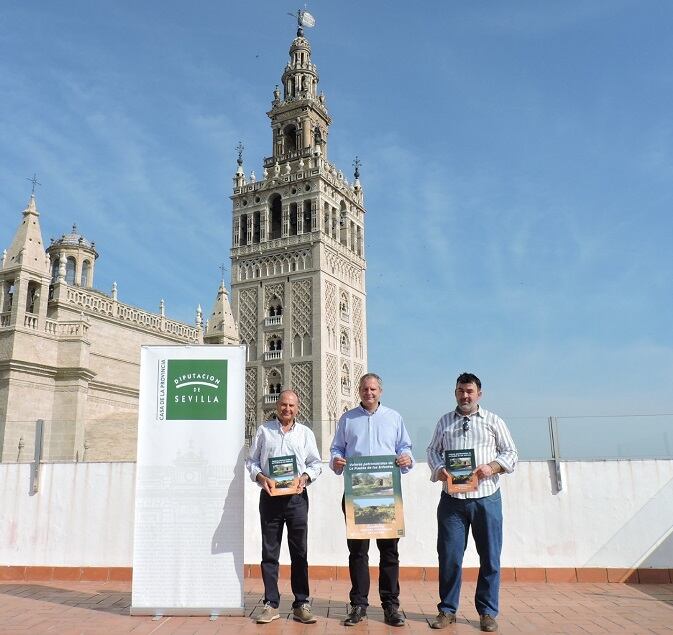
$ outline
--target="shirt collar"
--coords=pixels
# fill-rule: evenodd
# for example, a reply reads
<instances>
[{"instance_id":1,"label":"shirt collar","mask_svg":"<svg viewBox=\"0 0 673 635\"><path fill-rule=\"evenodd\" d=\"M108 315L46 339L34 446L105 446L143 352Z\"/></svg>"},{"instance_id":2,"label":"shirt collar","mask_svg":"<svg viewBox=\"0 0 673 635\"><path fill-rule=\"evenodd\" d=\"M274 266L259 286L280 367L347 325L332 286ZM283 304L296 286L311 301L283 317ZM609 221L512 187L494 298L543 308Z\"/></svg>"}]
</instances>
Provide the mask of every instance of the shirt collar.
<instances>
[{"instance_id":1,"label":"shirt collar","mask_svg":"<svg viewBox=\"0 0 673 635\"><path fill-rule=\"evenodd\" d=\"M368 411L362 404L360 401L359 406L367 415L369 415L370 416L374 414L378 411L381 406L381 402L379 401L376 408L373 412Z\"/></svg>"},{"instance_id":2,"label":"shirt collar","mask_svg":"<svg viewBox=\"0 0 673 635\"><path fill-rule=\"evenodd\" d=\"M454 418L459 419L457 418L462 418L476 416L484 418L483 411L480 405L478 404L477 411L471 414L472 415L467 415L461 412L457 406L454 412Z\"/></svg>"},{"instance_id":3,"label":"shirt collar","mask_svg":"<svg viewBox=\"0 0 673 635\"><path fill-rule=\"evenodd\" d=\"M276 416L276 422L278 426L278 430L283 434L286 434L294 430L296 426L296 420L297 419L293 420L291 427L288 430L284 432L282 428L282 424L278 418Z\"/></svg>"}]
</instances>

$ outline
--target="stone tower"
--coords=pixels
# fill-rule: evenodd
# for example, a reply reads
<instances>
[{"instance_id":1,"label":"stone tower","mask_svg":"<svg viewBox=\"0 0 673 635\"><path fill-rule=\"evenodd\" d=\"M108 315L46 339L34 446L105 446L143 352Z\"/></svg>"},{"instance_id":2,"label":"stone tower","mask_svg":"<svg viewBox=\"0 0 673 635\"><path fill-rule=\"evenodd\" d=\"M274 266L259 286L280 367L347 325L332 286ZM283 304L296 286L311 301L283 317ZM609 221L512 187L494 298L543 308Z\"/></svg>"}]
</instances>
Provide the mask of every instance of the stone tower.
<instances>
[{"instance_id":1,"label":"stone tower","mask_svg":"<svg viewBox=\"0 0 673 635\"><path fill-rule=\"evenodd\" d=\"M311 47L300 26L289 50L290 59L282 73L282 89L276 86L269 115L272 132L272 156L264 159L263 179L244 175L242 149L239 145L238 167L234 177L232 249L232 301L241 343L247 344L246 395L246 435L251 438L259 422L272 416L279 390L292 387L301 399L300 420L312 426L322 453L325 457L338 419L343 411L358 403L357 382L367 367L364 225L365 212L357 159L355 163L354 183L350 184L341 170L328 161L328 134L331 121L323 94L318 92L318 71L311 59Z\"/></svg>"}]
</instances>

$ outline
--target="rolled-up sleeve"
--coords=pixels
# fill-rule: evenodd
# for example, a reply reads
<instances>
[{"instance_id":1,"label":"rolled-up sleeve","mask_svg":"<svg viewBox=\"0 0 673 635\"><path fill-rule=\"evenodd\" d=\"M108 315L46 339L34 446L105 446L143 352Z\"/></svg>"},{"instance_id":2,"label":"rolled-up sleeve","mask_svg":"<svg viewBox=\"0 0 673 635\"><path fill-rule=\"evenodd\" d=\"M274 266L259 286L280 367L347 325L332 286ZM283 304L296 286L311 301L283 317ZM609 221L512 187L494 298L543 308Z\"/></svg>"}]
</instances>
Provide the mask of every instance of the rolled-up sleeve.
<instances>
[{"instance_id":1,"label":"rolled-up sleeve","mask_svg":"<svg viewBox=\"0 0 673 635\"><path fill-rule=\"evenodd\" d=\"M494 426L495 439L497 454L494 460L501 465L504 471L508 473L512 473L518 460L518 453L510 432L504 421L497 416Z\"/></svg>"}]
</instances>

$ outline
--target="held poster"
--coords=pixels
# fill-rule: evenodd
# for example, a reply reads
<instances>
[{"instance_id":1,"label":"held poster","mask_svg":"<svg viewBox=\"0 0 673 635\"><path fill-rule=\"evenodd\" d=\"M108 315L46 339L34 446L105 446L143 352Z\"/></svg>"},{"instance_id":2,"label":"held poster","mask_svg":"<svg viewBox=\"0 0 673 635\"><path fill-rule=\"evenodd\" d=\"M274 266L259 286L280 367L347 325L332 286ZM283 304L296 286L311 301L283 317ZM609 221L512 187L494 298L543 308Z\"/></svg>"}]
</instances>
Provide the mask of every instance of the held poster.
<instances>
[{"instance_id":1,"label":"held poster","mask_svg":"<svg viewBox=\"0 0 673 635\"><path fill-rule=\"evenodd\" d=\"M396 464L394 455L382 456L350 457L344 469L346 530L348 539L391 538L398 538L404 536L404 518L401 488L400 469Z\"/></svg>"},{"instance_id":2,"label":"held poster","mask_svg":"<svg viewBox=\"0 0 673 635\"><path fill-rule=\"evenodd\" d=\"M271 495L275 496L296 494L298 490L299 478L296 459L296 455L286 455L288 456L269 457L269 476L271 480Z\"/></svg>"},{"instance_id":3,"label":"held poster","mask_svg":"<svg viewBox=\"0 0 673 635\"><path fill-rule=\"evenodd\" d=\"M475 454L474 449L468 449L464 450L445 450L445 466L449 476L447 483L447 487L448 493L455 493L475 491L478 489L478 478L474 471L476 467Z\"/></svg>"},{"instance_id":4,"label":"held poster","mask_svg":"<svg viewBox=\"0 0 673 635\"><path fill-rule=\"evenodd\" d=\"M141 354L131 613L135 615L243 615L244 403L245 348L240 346L142 346Z\"/></svg>"}]
</instances>

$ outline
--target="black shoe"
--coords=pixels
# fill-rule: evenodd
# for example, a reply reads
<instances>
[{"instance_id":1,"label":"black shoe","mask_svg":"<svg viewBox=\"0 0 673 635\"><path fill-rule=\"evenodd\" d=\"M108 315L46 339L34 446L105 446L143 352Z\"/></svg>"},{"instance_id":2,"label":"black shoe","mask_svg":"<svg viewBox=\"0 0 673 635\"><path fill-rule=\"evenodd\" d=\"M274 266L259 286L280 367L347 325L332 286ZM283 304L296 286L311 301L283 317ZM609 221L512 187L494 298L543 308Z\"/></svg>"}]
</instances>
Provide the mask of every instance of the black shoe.
<instances>
[{"instance_id":1,"label":"black shoe","mask_svg":"<svg viewBox=\"0 0 673 635\"><path fill-rule=\"evenodd\" d=\"M384 622L390 626L399 627L404 626L405 622L404 618L397 608L392 607L387 609L384 608Z\"/></svg>"},{"instance_id":2,"label":"black shoe","mask_svg":"<svg viewBox=\"0 0 673 635\"><path fill-rule=\"evenodd\" d=\"M350 610L348 616L344 622L344 626L353 626L357 624L366 618L366 606L355 606L351 605Z\"/></svg>"}]
</instances>

